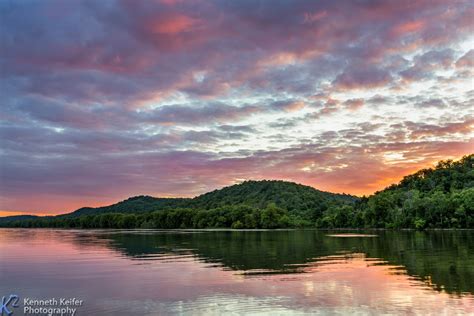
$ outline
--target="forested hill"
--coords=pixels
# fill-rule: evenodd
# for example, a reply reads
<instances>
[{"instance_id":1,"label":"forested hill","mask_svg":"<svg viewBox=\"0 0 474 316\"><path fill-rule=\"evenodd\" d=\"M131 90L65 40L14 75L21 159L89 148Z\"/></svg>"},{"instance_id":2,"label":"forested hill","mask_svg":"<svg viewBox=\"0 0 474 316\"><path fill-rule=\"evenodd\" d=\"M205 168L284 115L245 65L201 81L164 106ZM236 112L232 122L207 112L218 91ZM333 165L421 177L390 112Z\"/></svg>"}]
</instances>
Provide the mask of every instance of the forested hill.
<instances>
[{"instance_id":1,"label":"forested hill","mask_svg":"<svg viewBox=\"0 0 474 316\"><path fill-rule=\"evenodd\" d=\"M423 169L411 175L405 177L397 184L391 186L383 191L394 190L404 190L402 191L418 190L419 192L428 193L435 191L440 191L446 193L465 189L474 188L474 155L464 156L460 161L446 160L448 161L440 161L435 168L431 168Z\"/></svg>"},{"instance_id":2,"label":"forested hill","mask_svg":"<svg viewBox=\"0 0 474 316\"><path fill-rule=\"evenodd\" d=\"M257 208L265 208L268 204L273 203L278 207L288 210L291 213L305 212L317 209L323 209L331 204L342 204L355 202L357 197L349 195L331 193L317 190L312 187L285 181L271 180L264 180L262 181L246 181L240 184L230 186L201 195L195 198L191 202L191 206L197 208L211 209L224 206L237 205L246 205Z\"/></svg>"},{"instance_id":3,"label":"forested hill","mask_svg":"<svg viewBox=\"0 0 474 316\"><path fill-rule=\"evenodd\" d=\"M76 216L91 215L105 213L140 213L153 211L183 208L201 209L205 210L228 206L243 205L256 208L264 208L271 203L292 213L299 214L325 210L328 205L346 203L353 203L357 198L351 195L337 194L320 191L308 186L284 181L276 181L264 180L262 181L248 181L220 189L192 198L157 198L149 196L136 196L112 205L103 207L95 208L85 207L71 213L60 216Z\"/></svg>"},{"instance_id":4,"label":"forested hill","mask_svg":"<svg viewBox=\"0 0 474 316\"><path fill-rule=\"evenodd\" d=\"M474 228L474 155L470 154L457 161L440 161L435 168L423 169L411 175L405 177L397 184L391 186L382 191L376 193L368 198L362 200L355 210L357 214L349 220L341 222L335 221L329 226L357 226L364 225L370 227L400 228L404 227L427 228ZM337 216L333 214L327 218Z\"/></svg>"},{"instance_id":5,"label":"forested hill","mask_svg":"<svg viewBox=\"0 0 474 316\"><path fill-rule=\"evenodd\" d=\"M30 215L16 215L12 216L0 217L0 226L8 224L14 222L18 222L22 221L33 220L39 218L38 216Z\"/></svg>"},{"instance_id":6,"label":"forested hill","mask_svg":"<svg viewBox=\"0 0 474 316\"><path fill-rule=\"evenodd\" d=\"M96 208L88 207L81 208L71 213L62 215L59 216L76 216L91 215L105 213L139 213L183 207L187 206L192 199L180 198L157 198L149 196L136 196L109 206L100 207Z\"/></svg>"}]
</instances>

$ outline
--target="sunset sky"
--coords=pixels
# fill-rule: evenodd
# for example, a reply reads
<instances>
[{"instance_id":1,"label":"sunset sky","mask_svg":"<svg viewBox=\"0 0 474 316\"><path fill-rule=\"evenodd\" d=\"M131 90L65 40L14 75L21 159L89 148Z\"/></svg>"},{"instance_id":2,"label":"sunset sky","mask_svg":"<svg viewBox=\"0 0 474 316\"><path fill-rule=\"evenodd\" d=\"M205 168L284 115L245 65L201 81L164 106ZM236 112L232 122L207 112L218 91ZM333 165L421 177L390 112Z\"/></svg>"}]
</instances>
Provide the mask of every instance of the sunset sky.
<instances>
[{"instance_id":1,"label":"sunset sky","mask_svg":"<svg viewBox=\"0 0 474 316\"><path fill-rule=\"evenodd\" d=\"M457 159L474 151L474 17L474 1L333 1L178 1L106 1L0 1L0 85L1 99L0 215L24 213L49 214L68 212L83 206L107 205L134 195L171 196L192 196L249 179L280 179L298 182L323 190L356 194L369 194L399 180L405 175L443 159Z\"/></svg>"}]
</instances>

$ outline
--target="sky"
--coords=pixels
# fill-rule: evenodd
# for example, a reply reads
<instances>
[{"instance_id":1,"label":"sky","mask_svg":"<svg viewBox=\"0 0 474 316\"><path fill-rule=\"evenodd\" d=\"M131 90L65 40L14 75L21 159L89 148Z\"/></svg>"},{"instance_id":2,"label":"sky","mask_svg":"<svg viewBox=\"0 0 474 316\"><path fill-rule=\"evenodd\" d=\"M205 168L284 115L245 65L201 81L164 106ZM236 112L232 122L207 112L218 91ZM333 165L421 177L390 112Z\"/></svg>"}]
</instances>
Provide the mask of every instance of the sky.
<instances>
[{"instance_id":1,"label":"sky","mask_svg":"<svg viewBox=\"0 0 474 316\"><path fill-rule=\"evenodd\" d=\"M474 151L473 67L474 63L474 1L378 1L372 0L334 1L202 1L198 0L124 1L0 1L0 215L65 213L83 206L107 205L131 196L190 197L218 188L251 179L281 179L309 185L321 190L367 196L419 169L433 166L440 159L457 159Z\"/></svg>"}]
</instances>

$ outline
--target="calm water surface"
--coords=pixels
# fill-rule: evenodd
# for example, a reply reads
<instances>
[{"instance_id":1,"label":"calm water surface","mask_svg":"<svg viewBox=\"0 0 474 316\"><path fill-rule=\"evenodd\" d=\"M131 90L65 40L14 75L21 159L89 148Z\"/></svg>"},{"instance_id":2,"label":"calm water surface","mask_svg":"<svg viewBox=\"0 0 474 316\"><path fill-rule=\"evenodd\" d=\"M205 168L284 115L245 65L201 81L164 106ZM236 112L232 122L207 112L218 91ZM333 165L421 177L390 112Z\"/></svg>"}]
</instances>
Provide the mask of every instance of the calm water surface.
<instances>
[{"instance_id":1,"label":"calm water surface","mask_svg":"<svg viewBox=\"0 0 474 316\"><path fill-rule=\"evenodd\" d=\"M0 296L12 293L31 298L74 297L85 300L75 315L170 315L267 314L271 315L304 314L400 314L441 315L474 314L474 231L404 232L370 231L363 235L359 232L349 235L314 230L284 231L103 231L0 229ZM21 308L16 308L13 315L22 315Z\"/></svg>"}]
</instances>

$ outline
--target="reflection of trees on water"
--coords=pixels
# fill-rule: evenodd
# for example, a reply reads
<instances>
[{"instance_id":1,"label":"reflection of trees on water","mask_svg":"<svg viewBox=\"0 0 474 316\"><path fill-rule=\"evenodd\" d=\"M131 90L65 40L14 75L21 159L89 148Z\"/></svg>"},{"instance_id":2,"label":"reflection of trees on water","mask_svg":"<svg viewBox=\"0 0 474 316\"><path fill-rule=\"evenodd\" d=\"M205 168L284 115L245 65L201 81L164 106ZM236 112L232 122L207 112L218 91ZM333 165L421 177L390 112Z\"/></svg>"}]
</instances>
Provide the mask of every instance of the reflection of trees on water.
<instances>
[{"instance_id":1,"label":"reflection of trees on water","mask_svg":"<svg viewBox=\"0 0 474 316\"><path fill-rule=\"evenodd\" d=\"M377 231L378 238L344 238L328 237L326 232L310 230L298 230L296 231L212 231L188 233L141 233L119 232L98 235L97 239L108 239L107 246L137 260L158 258L166 253L179 255L192 254L199 260L220 265L228 269L244 271L248 274L259 273L295 273L304 271L305 267L316 264L318 258L345 253L364 253L366 257L380 259L377 264L382 261L388 264L405 266L407 274L425 282L435 289L453 293L474 292L474 231L441 231L423 232L403 231L399 232L389 231Z\"/></svg>"}]
</instances>

